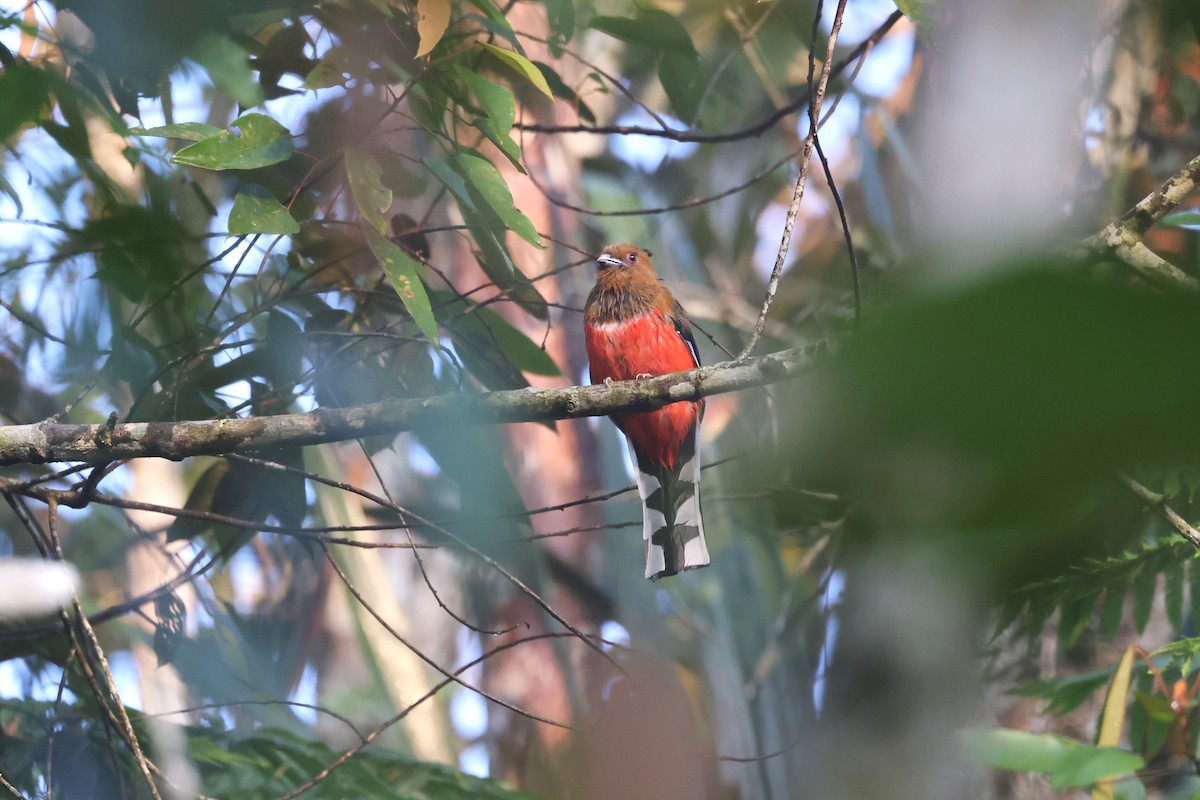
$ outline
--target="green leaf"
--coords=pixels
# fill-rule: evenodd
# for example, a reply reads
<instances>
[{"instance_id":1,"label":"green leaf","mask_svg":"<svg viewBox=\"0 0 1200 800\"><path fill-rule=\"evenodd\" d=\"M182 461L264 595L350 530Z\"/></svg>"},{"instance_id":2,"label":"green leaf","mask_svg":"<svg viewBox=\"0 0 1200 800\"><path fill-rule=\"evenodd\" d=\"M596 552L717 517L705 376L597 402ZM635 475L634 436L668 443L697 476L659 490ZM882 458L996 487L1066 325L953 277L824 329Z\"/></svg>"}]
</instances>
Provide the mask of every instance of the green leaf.
<instances>
[{"instance_id":1,"label":"green leaf","mask_svg":"<svg viewBox=\"0 0 1200 800\"><path fill-rule=\"evenodd\" d=\"M1118 748L1100 748L1080 744L1067 752L1055 770L1050 775L1052 788L1059 793L1070 788L1088 786L1100 780L1128 776L1145 766L1145 761L1140 755Z\"/></svg>"},{"instance_id":2,"label":"green leaf","mask_svg":"<svg viewBox=\"0 0 1200 800\"><path fill-rule=\"evenodd\" d=\"M1200 557L1194 557L1188 561L1187 569L1188 571L1189 587L1190 614L1194 625L1200 626Z\"/></svg>"},{"instance_id":3,"label":"green leaf","mask_svg":"<svg viewBox=\"0 0 1200 800\"><path fill-rule=\"evenodd\" d=\"M540 91L553 100L553 94L543 75L529 59L515 52L486 43L480 42L479 46L496 57L521 74Z\"/></svg>"},{"instance_id":4,"label":"green leaf","mask_svg":"<svg viewBox=\"0 0 1200 800\"><path fill-rule=\"evenodd\" d=\"M896 0L896 7L908 18L914 23L920 25L930 0Z\"/></svg>"},{"instance_id":5,"label":"green leaf","mask_svg":"<svg viewBox=\"0 0 1200 800\"><path fill-rule=\"evenodd\" d=\"M1110 585L1106 587L1101 616L1101 627L1107 637L1112 638L1118 629L1123 616L1124 602L1126 595L1125 587Z\"/></svg>"},{"instance_id":6,"label":"green leaf","mask_svg":"<svg viewBox=\"0 0 1200 800\"><path fill-rule=\"evenodd\" d=\"M698 59L698 54L687 31L673 15L657 9L641 9L635 18L599 16L593 18L589 27L599 30L621 40L651 48L659 52L670 52Z\"/></svg>"},{"instance_id":7,"label":"green leaf","mask_svg":"<svg viewBox=\"0 0 1200 800\"><path fill-rule=\"evenodd\" d=\"M367 151L351 148L346 150L345 159L348 180L352 194L362 216L379 234L386 234L388 223L386 215L393 202L393 192L382 185L381 180L382 171L377 161Z\"/></svg>"},{"instance_id":8,"label":"green leaf","mask_svg":"<svg viewBox=\"0 0 1200 800\"><path fill-rule=\"evenodd\" d=\"M460 204L474 208L474 202L463 178L446 163L426 156L422 161L425 165L443 185L447 188Z\"/></svg>"},{"instance_id":9,"label":"green leaf","mask_svg":"<svg viewBox=\"0 0 1200 800\"><path fill-rule=\"evenodd\" d=\"M570 42L574 35L576 23L575 9L573 0L542 0L546 10L547 20L551 33L548 43L552 53L556 58L561 56L565 45Z\"/></svg>"},{"instance_id":10,"label":"green leaf","mask_svg":"<svg viewBox=\"0 0 1200 800\"><path fill-rule=\"evenodd\" d=\"M549 66L541 62L534 62L542 73L556 98L566 101L576 112L584 122L595 123L596 119L595 115L574 90L564 82L560 75Z\"/></svg>"},{"instance_id":11,"label":"green leaf","mask_svg":"<svg viewBox=\"0 0 1200 800\"><path fill-rule=\"evenodd\" d=\"M182 149L173 156L172 162L211 170L250 169L271 165L287 160L293 153L293 142L290 133L275 120L263 114L251 113L234 120L230 125L231 130L225 130Z\"/></svg>"},{"instance_id":12,"label":"green leaf","mask_svg":"<svg viewBox=\"0 0 1200 800\"><path fill-rule=\"evenodd\" d=\"M426 337L436 346L439 342L438 331L427 294L419 275L420 264L402 249L388 239L371 229L364 231L369 246L405 307Z\"/></svg>"},{"instance_id":13,"label":"green leaf","mask_svg":"<svg viewBox=\"0 0 1200 800\"><path fill-rule=\"evenodd\" d=\"M39 118L49 106L50 100L47 76L44 72L25 61L19 61L0 70L0 109L4 109L0 116L0 142L4 142L23 127Z\"/></svg>"},{"instance_id":14,"label":"green leaf","mask_svg":"<svg viewBox=\"0 0 1200 800\"><path fill-rule=\"evenodd\" d=\"M511 26L501 10L493 3L488 0L469 0L470 3L486 15L487 20L495 24L498 29L508 31L511 36Z\"/></svg>"},{"instance_id":15,"label":"green leaf","mask_svg":"<svg viewBox=\"0 0 1200 800\"><path fill-rule=\"evenodd\" d=\"M658 73L660 81L670 101L672 109L678 117L688 123L695 119L704 90L705 82L698 58L684 54L670 52L664 54L659 63Z\"/></svg>"},{"instance_id":16,"label":"green leaf","mask_svg":"<svg viewBox=\"0 0 1200 800\"><path fill-rule=\"evenodd\" d=\"M1090 622L1092 610L1096 599L1092 597L1083 600L1064 603L1060 608L1060 640L1063 648L1068 648L1074 644Z\"/></svg>"},{"instance_id":17,"label":"green leaf","mask_svg":"<svg viewBox=\"0 0 1200 800\"><path fill-rule=\"evenodd\" d=\"M1139 577L1134 586L1133 622L1136 630L1139 634L1144 631L1152 612L1157 583L1157 574L1153 572L1148 572Z\"/></svg>"},{"instance_id":18,"label":"green leaf","mask_svg":"<svg viewBox=\"0 0 1200 800\"><path fill-rule=\"evenodd\" d=\"M1018 696L1042 698L1048 702L1044 713L1060 716L1066 714L1078 707L1091 698L1095 692L1107 684L1113 673L1112 667L1075 675L1070 675L1059 678L1044 679L1008 690L1007 694Z\"/></svg>"},{"instance_id":19,"label":"green leaf","mask_svg":"<svg viewBox=\"0 0 1200 800\"><path fill-rule=\"evenodd\" d=\"M419 46L416 54L418 58L427 55L439 43L449 24L451 16L451 6L449 0L417 0L416 4L417 22L417 29L419 37Z\"/></svg>"},{"instance_id":20,"label":"green leaf","mask_svg":"<svg viewBox=\"0 0 1200 800\"><path fill-rule=\"evenodd\" d=\"M438 291L431 294L438 318L449 335L464 366L486 387L492 390L526 388L529 384L522 371L548 375L556 373L557 368L545 352L519 330L510 325L488 308L469 303L446 291Z\"/></svg>"},{"instance_id":21,"label":"green leaf","mask_svg":"<svg viewBox=\"0 0 1200 800\"><path fill-rule=\"evenodd\" d=\"M526 277L515 266L505 244L503 235L508 226L488 204L473 184L468 184L456 170L442 161L426 158L423 163L454 195L473 238L480 249L475 253L479 263L491 279L524 309L540 319L545 319L547 312L545 301ZM465 171L460 161L456 161L458 168ZM479 162L489 163L473 155ZM508 188L502 186L505 196Z\"/></svg>"},{"instance_id":22,"label":"green leaf","mask_svg":"<svg viewBox=\"0 0 1200 800\"><path fill-rule=\"evenodd\" d=\"M138 127L130 129L132 135L179 139L196 142L222 133L222 129L212 125L196 122L190 122L153 127L149 129Z\"/></svg>"},{"instance_id":23,"label":"green leaf","mask_svg":"<svg viewBox=\"0 0 1200 800\"><path fill-rule=\"evenodd\" d=\"M300 230L299 224L282 204L264 187L254 184L249 184L240 189L235 198L228 220L228 230L230 234L297 234Z\"/></svg>"},{"instance_id":24,"label":"green leaf","mask_svg":"<svg viewBox=\"0 0 1200 800\"><path fill-rule=\"evenodd\" d=\"M516 120L515 103L513 95L508 89L460 65L455 65L455 72L464 82L481 104L488 118L494 122L494 129L500 134L508 134Z\"/></svg>"},{"instance_id":25,"label":"green leaf","mask_svg":"<svg viewBox=\"0 0 1200 800\"><path fill-rule=\"evenodd\" d=\"M396 196L405 197L416 197L424 193L427 183L424 177L411 172L407 167L404 159L392 151L385 149L380 149L373 152L372 156L381 169L380 176L380 182Z\"/></svg>"},{"instance_id":26,"label":"green leaf","mask_svg":"<svg viewBox=\"0 0 1200 800\"><path fill-rule=\"evenodd\" d=\"M6 176L0 173L0 193L8 197L14 204L16 211L15 216L19 218L23 213L23 204L18 193Z\"/></svg>"},{"instance_id":27,"label":"green leaf","mask_svg":"<svg viewBox=\"0 0 1200 800\"><path fill-rule=\"evenodd\" d=\"M346 55L337 48L331 48L309 72L305 77L304 82L305 87L313 89L329 88L335 86L344 86L347 81Z\"/></svg>"},{"instance_id":28,"label":"green leaf","mask_svg":"<svg viewBox=\"0 0 1200 800\"><path fill-rule=\"evenodd\" d=\"M508 228L536 247L542 247L540 236L530 220L514 206L511 194L503 177L492 163L482 158L465 153L459 153L457 159L463 173L473 187L486 204Z\"/></svg>"},{"instance_id":29,"label":"green leaf","mask_svg":"<svg viewBox=\"0 0 1200 800\"><path fill-rule=\"evenodd\" d=\"M476 306L466 310L450 324L458 332L470 331L474 334L491 340L518 369L535 374L547 376L557 376L562 373L552 358L525 334L489 309Z\"/></svg>"},{"instance_id":30,"label":"green leaf","mask_svg":"<svg viewBox=\"0 0 1200 800\"><path fill-rule=\"evenodd\" d=\"M1176 631L1180 630L1182 626L1184 592L1183 587L1184 579L1182 562L1177 562L1168 566L1164 571L1164 604L1167 618Z\"/></svg>"},{"instance_id":31,"label":"green leaf","mask_svg":"<svg viewBox=\"0 0 1200 800\"><path fill-rule=\"evenodd\" d=\"M192 59L204 67L214 84L227 92L243 107L259 106L264 100L263 90L255 78L250 66L247 52L226 35L209 34L199 38L188 53Z\"/></svg>"},{"instance_id":32,"label":"green leaf","mask_svg":"<svg viewBox=\"0 0 1200 800\"><path fill-rule=\"evenodd\" d=\"M1022 771L1041 772L1049 775L1054 789L1059 792L1069 788L1087 786L1099 780L1130 774L1144 766L1144 760L1136 754L1117 748L1098 748L1059 736L1000 729L994 730L971 729L960 732L960 740L964 753L972 760L989 766Z\"/></svg>"},{"instance_id":33,"label":"green leaf","mask_svg":"<svg viewBox=\"0 0 1200 800\"><path fill-rule=\"evenodd\" d=\"M1181 226L1200 226L1200 211L1182 211L1169 214L1163 217L1159 222L1159 224L1166 227Z\"/></svg>"},{"instance_id":34,"label":"green leaf","mask_svg":"<svg viewBox=\"0 0 1200 800\"><path fill-rule=\"evenodd\" d=\"M1168 699L1160 695L1142 691L1135 691L1134 696L1146 712L1149 718L1155 721L1169 724L1175 721L1176 715Z\"/></svg>"},{"instance_id":35,"label":"green leaf","mask_svg":"<svg viewBox=\"0 0 1200 800\"><path fill-rule=\"evenodd\" d=\"M483 107L485 115L474 120L473 124L506 155L514 166L524 174L524 169L520 162L520 148L509 134L516 118L514 97L509 90L457 64L454 69Z\"/></svg>"}]
</instances>

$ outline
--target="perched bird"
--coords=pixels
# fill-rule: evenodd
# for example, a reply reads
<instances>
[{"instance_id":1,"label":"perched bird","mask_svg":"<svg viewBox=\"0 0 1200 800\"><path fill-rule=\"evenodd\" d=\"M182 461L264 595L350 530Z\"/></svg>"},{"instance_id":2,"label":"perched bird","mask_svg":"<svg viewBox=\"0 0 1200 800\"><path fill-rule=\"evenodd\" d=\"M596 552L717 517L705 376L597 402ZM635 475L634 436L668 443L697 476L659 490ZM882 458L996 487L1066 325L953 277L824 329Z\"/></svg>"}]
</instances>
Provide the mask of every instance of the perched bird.
<instances>
[{"instance_id":1,"label":"perched bird","mask_svg":"<svg viewBox=\"0 0 1200 800\"><path fill-rule=\"evenodd\" d=\"M648 252L628 243L607 246L598 258L598 277L584 307L585 341L593 383L646 378L700 366L696 344L683 310L657 276ZM708 565L710 560L704 536L699 503L700 463L698 449L698 430L703 411L703 400L671 403L655 411L613 414L611 418L627 438L638 472L637 484L643 505L644 538L647 543L646 577L652 580Z\"/></svg>"}]
</instances>

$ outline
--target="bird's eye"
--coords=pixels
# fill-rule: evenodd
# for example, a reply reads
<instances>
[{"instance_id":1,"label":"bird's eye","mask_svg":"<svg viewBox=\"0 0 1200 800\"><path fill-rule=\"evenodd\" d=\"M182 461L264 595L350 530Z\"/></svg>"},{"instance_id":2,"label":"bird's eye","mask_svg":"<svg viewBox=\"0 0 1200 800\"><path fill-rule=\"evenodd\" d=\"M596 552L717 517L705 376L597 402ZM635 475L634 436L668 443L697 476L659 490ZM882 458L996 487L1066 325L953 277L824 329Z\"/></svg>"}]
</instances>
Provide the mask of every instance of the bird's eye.
<instances>
[{"instance_id":1,"label":"bird's eye","mask_svg":"<svg viewBox=\"0 0 1200 800\"><path fill-rule=\"evenodd\" d=\"M637 252L632 252L628 254L627 259L630 263L637 263Z\"/></svg>"}]
</instances>

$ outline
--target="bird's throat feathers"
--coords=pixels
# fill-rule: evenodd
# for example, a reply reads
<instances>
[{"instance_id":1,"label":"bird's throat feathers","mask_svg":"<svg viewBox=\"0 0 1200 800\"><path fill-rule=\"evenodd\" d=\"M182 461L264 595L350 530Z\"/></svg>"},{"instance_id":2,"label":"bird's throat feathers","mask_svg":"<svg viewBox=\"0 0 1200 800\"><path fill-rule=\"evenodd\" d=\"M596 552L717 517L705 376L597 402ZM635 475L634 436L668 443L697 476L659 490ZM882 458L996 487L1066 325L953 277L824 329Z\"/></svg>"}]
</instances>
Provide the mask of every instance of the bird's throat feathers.
<instances>
[{"instance_id":1,"label":"bird's throat feathers","mask_svg":"<svg viewBox=\"0 0 1200 800\"><path fill-rule=\"evenodd\" d=\"M595 325L624 321L648 314L656 309L669 318L673 312L671 297L659 280L651 267L611 267L600 269L597 280L585 307L585 323Z\"/></svg>"}]
</instances>

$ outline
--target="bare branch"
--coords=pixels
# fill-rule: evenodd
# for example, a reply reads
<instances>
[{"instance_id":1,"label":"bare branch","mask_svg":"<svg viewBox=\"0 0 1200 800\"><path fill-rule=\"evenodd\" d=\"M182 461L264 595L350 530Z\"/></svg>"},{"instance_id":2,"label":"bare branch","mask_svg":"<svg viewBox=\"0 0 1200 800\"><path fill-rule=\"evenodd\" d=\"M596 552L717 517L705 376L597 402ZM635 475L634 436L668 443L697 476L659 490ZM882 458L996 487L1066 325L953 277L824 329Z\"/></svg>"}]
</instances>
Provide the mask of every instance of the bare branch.
<instances>
[{"instance_id":1,"label":"bare branch","mask_svg":"<svg viewBox=\"0 0 1200 800\"><path fill-rule=\"evenodd\" d=\"M1092 249L1107 248L1148 282L1164 288L1180 288L1192 291L1200 290L1200 282L1149 249L1143 242L1143 237L1157 221L1173 210L1200 185L1200 155L1197 155L1159 187L1140 201L1120 218L1085 240L1084 246Z\"/></svg>"},{"instance_id":2,"label":"bare branch","mask_svg":"<svg viewBox=\"0 0 1200 800\"><path fill-rule=\"evenodd\" d=\"M1129 476L1122 473L1118 475L1119 480L1148 507L1157 513L1173 527L1194 546L1200 549L1200 531L1189 523L1166 502L1166 496L1155 492Z\"/></svg>"},{"instance_id":3,"label":"bare branch","mask_svg":"<svg viewBox=\"0 0 1200 800\"><path fill-rule=\"evenodd\" d=\"M815 42L819 24L821 6L819 2L813 25L813 44L810 48L808 85L810 90L809 106L809 130L805 140L793 196L788 208L775 263L768 281L766 292L758 318L748 342L738 356L738 360L746 359L755 349L765 328L769 311L776 293L789 248L793 228L803 196L812 154L818 131L821 105L831 73L831 59L840 29L847 0L839 0L829 36L826 43L826 54L818 81L814 86L813 79L815 64Z\"/></svg>"},{"instance_id":4,"label":"bare branch","mask_svg":"<svg viewBox=\"0 0 1200 800\"><path fill-rule=\"evenodd\" d=\"M711 144L736 141L759 136L789 115L803 109L809 100L809 92L806 90L794 100L753 125L736 131L708 134L692 130L661 129L638 126L606 125L602 126L580 125L563 125L516 123L513 127L520 130L548 133L580 133L630 135L634 134L659 137L681 142L690 142ZM852 50L845 58L832 68L828 78L836 78L852 63L862 57L882 39L904 15L898 10L890 15L875 31Z\"/></svg>"},{"instance_id":5,"label":"bare branch","mask_svg":"<svg viewBox=\"0 0 1200 800\"><path fill-rule=\"evenodd\" d=\"M142 457L161 457L176 460L199 455L215 455L271 447L292 447L340 441L410 430L420 426L535 422L611 414L615 412L652 410L667 404L774 383L796 377L811 366L817 347L785 350L739 363L727 362L639 381L616 382L609 385L504 391L479 394L455 394L416 399L397 399L347 408L322 408L308 413L216 420L86 425L47 422L0 427L0 465L78 462L93 464Z\"/></svg>"}]
</instances>

